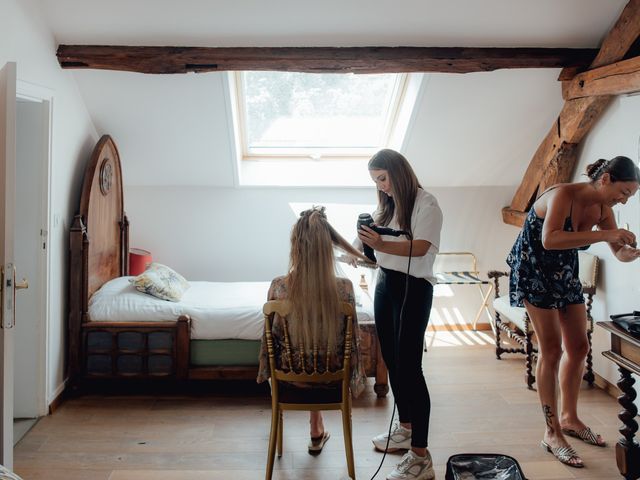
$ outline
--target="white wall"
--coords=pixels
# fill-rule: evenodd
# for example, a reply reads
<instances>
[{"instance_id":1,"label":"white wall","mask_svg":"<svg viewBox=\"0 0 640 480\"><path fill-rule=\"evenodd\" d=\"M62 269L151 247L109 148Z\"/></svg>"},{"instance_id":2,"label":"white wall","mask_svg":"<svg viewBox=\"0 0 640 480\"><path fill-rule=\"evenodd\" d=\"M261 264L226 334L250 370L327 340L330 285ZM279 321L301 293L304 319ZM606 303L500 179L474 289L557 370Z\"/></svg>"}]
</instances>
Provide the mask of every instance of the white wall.
<instances>
[{"instance_id":1,"label":"white wall","mask_svg":"<svg viewBox=\"0 0 640 480\"><path fill-rule=\"evenodd\" d=\"M435 186L484 186L499 185L515 187L520 181L534 153L562 108L562 99L557 69L506 69L490 72L480 72L464 74L429 74L424 77L420 102L416 107L415 121L409 128L405 155L414 161L416 172L427 184Z\"/></svg>"},{"instance_id":2,"label":"white wall","mask_svg":"<svg viewBox=\"0 0 640 480\"><path fill-rule=\"evenodd\" d=\"M415 113L415 121L409 125L404 151L421 179L429 186L515 186L519 183L536 149L563 106L557 69L506 69L497 71L462 74L425 74ZM126 72L81 69L72 71L98 131L112 135L123 159L124 181L136 186L197 186L234 187L234 158L228 119L227 96L223 73L176 75L148 75ZM350 186L363 185L358 180Z\"/></svg>"},{"instance_id":3,"label":"white wall","mask_svg":"<svg viewBox=\"0 0 640 480\"><path fill-rule=\"evenodd\" d=\"M289 234L296 217L290 203L327 205L330 220L348 240L354 238L357 214L376 204L374 188L353 189L233 188L138 187L125 186L125 203L130 222L131 246L151 250L155 261L168 264L191 280L230 281L265 281L286 273L289 250ZM438 198L444 213L444 227L441 251L469 250L477 254L481 271L507 268L504 259L517 233L516 229L502 223L500 209L511 201L513 187L427 188ZM478 292L456 289L456 301L466 303L459 310L472 319L478 306ZM436 307L449 305L445 297L436 302ZM338 210L335 204L343 204Z\"/></svg>"},{"instance_id":4,"label":"white wall","mask_svg":"<svg viewBox=\"0 0 640 480\"><path fill-rule=\"evenodd\" d=\"M10 61L17 62L18 80L42 86L53 92L52 170L51 215L50 235L51 275L50 308L51 316L48 331L49 342L47 384L47 398L50 402L60 390L64 377L67 300L67 276L68 226L79 202L79 191L85 164L97 139L97 135L75 84L69 73L61 70L55 56L57 43L40 17L39 4L31 0L0 0L0 65Z\"/></svg>"},{"instance_id":5,"label":"white wall","mask_svg":"<svg viewBox=\"0 0 640 480\"><path fill-rule=\"evenodd\" d=\"M620 96L615 99L590 133L583 145L580 155L575 180L586 180L579 175L584 172L587 165L600 158L609 159L617 155L625 155L638 163L640 151L640 95L634 96ZM615 259L607 245L598 244L591 247L590 251L602 258L597 294L594 301L593 316L596 321L608 320L610 314L625 313L640 309L640 261L629 263L621 263ZM614 364L602 356L601 352L610 349L609 334L596 326L593 344L595 371L614 385L619 378L618 369ZM630 230L640 236L640 202L637 193L626 205L615 207L619 227L628 222Z\"/></svg>"},{"instance_id":6,"label":"white wall","mask_svg":"<svg viewBox=\"0 0 640 480\"><path fill-rule=\"evenodd\" d=\"M71 71L98 131L113 136L123 160L123 178L135 185L169 185L234 186L234 159L231 152L229 125L227 117L226 94L223 79L226 73L217 73L178 75L145 75L128 72L80 69Z\"/></svg>"},{"instance_id":7,"label":"white wall","mask_svg":"<svg viewBox=\"0 0 640 480\"><path fill-rule=\"evenodd\" d=\"M385 0L328 0L321 2L301 2L297 0L280 0L274 3L261 0L244 0L240 2L218 2L196 1L184 2L149 0L113 0L106 2L79 0L40 0L55 31L60 32L62 43L106 45L182 45L230 47L255 46L271 47L400 45L455 47L463 46L510 47L586 47L599 45L603 35L618 17L627 0L539 0L534 2L493 0L450 0L403 0L392 3Z\"/></svg>"}]
</instances>

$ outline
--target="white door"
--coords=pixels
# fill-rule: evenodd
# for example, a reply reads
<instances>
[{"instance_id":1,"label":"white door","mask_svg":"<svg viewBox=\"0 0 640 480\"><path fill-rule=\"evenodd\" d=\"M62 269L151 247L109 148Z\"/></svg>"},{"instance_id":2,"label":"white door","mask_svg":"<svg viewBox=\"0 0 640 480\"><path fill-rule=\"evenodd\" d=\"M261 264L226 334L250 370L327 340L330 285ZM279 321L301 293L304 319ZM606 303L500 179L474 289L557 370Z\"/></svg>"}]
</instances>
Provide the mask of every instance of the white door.
<instances>
[{"instance_id":1,"label":"white door","mask_svg":"<svg viewBox=\"0 0 640 480\"><path fill-rule=\"evenodd\" d=\"M9 468L13 468L13 364L14 300L14 268L13 247L15 199L15 120L16 98L16 63L7 63L0 71L0 237L1 293L2 305L0 309L2 320L0 331L0 442L0 463Z\"/></svg>"},{"instance_id":2,"label":"white door","mask_svg":"<svg viewBox=\"0 0 640 480\"><path fill-rule=\"evenodd\" d=\"M48 152L47 131L48 103L19 97L16 106L16 202L14 232L14 257L18 282L28 278L28 289L20 290L16 296L14 342L14 419L31 419L44 415L44 358L45 350L43 343L46 326L45 317L46 307L42 288L45 279L43 270L46 265L46 237L42 237L46 229L43 208L46 204L46 180L43 176Z\"/></svg>"}]
</instances>

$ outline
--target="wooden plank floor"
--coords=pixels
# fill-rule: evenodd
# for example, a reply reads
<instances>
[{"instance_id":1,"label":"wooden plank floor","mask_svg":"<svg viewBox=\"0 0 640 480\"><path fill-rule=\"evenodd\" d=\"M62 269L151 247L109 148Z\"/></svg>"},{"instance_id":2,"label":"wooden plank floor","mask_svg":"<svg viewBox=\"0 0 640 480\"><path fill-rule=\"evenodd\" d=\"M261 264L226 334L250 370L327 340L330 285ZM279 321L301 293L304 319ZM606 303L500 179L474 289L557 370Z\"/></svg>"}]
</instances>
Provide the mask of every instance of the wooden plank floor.
<instances>
[{"instance_id":1,"label":"wooden plank floor","mask_svg":"<svg viewBox=\"0 0 640 480\"><path fill-rule=\"evenodd\" d=\"M251 480L263 478L270 421L270 402L266 392L250 386L250 393L239 394L232 392L203 395L89 395L67 401L52 415L41 420L15 448L15 470L26 480L203 480L220 479ZM538 446L544 429L536 392L527 390L524 381L524 359L520 356L507 356L501 361L496 361L488 332L438 332L429 332L424 366L432 399L430 446L438 479L444 479L445 463L451 454L467 452L496 452L515 456L529 479L619 479L613 446L618 437L617 401L600 390L584 388L581 394L582 418L609 442L608 448L597 448L574 440L573 444L588 466L583 469L572 469L561 464ZM274 479L339 479L347 475L339 413L327 411L325 423L333 435L320 456L314 457L307 454L308 414L293 412L285 417L284 456L276 462ZM354 443L357 478L369 480L383 456L373 450L370 438L388 428L392 405L389 399L380 400L369 390L353 403ZM377 479L383 479L401 455L389 454Z\"/></svg>"}]
</instances>

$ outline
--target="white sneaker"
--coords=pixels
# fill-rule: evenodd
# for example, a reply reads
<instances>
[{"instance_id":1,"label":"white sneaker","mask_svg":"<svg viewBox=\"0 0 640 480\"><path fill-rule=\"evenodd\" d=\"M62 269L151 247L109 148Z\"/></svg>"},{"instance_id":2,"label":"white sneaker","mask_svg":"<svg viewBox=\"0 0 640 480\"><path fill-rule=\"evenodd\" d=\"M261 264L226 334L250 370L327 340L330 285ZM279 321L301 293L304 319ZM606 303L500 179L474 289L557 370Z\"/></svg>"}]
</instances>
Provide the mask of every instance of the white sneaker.
<instances>
[{"instance_id":1,"label":"white sneaker","mask_svg":"<svg viewBox=\"0 0 640 480\"><path fill-rule=\"evenodd\" d=\"M401 460L392 472L387 476L387 480L431 480L435 478L435 474L430 454L428 451L425 457L421 457L411 450L409 450L402 458Z\"/></svg>"},{"instance_id":2,"label":"white sneaker","mask_svg":"<svg viewBox=\"0 0 640 480\"><path fill-rule=\"evenodd\" d=\"M377 436L373 437L372 442L377 450L384 452L387 445L387 440L389 437L387 452L393 452L404 449L407 450L411 448L411 430L404 427L399 423L395 423L390 435L386 432Z\"/></svg>"}]
</instances>

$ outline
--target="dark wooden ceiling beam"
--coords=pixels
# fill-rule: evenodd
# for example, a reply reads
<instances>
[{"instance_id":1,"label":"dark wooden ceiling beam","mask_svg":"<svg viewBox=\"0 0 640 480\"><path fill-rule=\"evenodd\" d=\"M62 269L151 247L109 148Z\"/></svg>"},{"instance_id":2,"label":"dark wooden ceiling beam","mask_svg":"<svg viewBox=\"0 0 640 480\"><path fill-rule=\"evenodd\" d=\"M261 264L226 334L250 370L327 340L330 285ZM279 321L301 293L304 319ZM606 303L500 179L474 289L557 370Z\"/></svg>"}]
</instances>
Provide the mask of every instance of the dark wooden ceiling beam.
<instances>
[{"instance_id":1,"label":"dark wooden ceiling beam","mask_svg":"<svg viewBox=\"0 0 640 480\"><path fill-rule=\"evenodd\" d=\"M608 65L614 62L621 60L630 50L638 39L638 32L640 20L640 1L634 0L630 0L623 10L620 16L608 34L601 46L597 55L591 63L589 68L593 69ZM560 73L559 80L571 80L580 70L573 67L566 67Z\"/></svg>"},{"instance_id":2,"label":"dark wooden ceiling beam","mask_svg":"<svg viewBox=\"0 0 640 480\"><path fill-rule=\"evenodd\" d=\"M560 183L565 183L570 181L573 172L573 168L577 157L578 144L563 142L556 156L545 171L545 173L538 187L538 192L543 192L551 186Z\"/></svg>"},{"instance_id":3,"label":"dark wooden ceiling beam","mask_svg":"<svg viewBox=\"0 0 640 480\"><path fill-rule=\"evenodd\" d=\"M536 151L511 202L511 209L523 212L527 211L538 194L543 192L538 187L545 177L546 171L560 155L565 144L577 144L581 141L598 119L600 115L609 102L611 97L607 96L601 96L578 99L565 102L563 109Z\"/></svg>"},{"instance_id":4,"label":"dark wooden ceiling beam","mask_svg":"<svg viewBox=\"0 0 640 480\"><path fill-rule=\"evenodd\" d=\"M621 61L613 64L593 69L578 75L563 88L563 97L567 100L591 96L604 95L615 95L632 93L640 91L640 57L635 57L630 59Z\"/></svg>"},{"instance_id":5,"label":"dark wooden ceiling beam","mask_svg":"<svg viewBox=\"0 0 640 480\"><path fill-rule=\"evenodd\" d=\"M156 74L169 74L193 72L254 70L310 72L319 73L382 73L427 72L465 73L511 68L586 68L596 56L598 49L540 48L484 48L448 47L331 47L229 48L130 46L59 45L57 52L58 61L63 68L81 68L115 70Z\"/></svg>"},{"instance_id":6,"label":"dark wooden ceiling beam","mask_svg":"<svg viewBox=\"0 0 640 480\"><path fill-rule=\"evenodd\" d=\"M599 51L596 57L591 64L590 68L596 68L608 65L623 58L634 44L637 41L640 30L640 0L629 0L618 19L603 42Z\"/></svg>"},{"instance_id":7,"label":"dark wooden ceiling beam","mask_svg":"<svg viewBox=\"0 0 640 480\"><path fill-rule=\"evenodd\" d=\"M521 227L526 213L537 196L543 191L540 187L546 185L549 178L553 177L546 170L553 167L554 162L559 162L568 145L579 144L599 118L614 95L599 95L566 100L559 116L536 151L512 200L511 205L503 210L503 221ZM591 70L619 62L636 43L640 35L640 0L629 0L615 24L605 38L596 57L590 66ZM563 176L574 170L577 155L573 153L562 160ZM577 70L565 69L559 78L570 78L576 74ZM566 82L562 90L568 90ZM521 212L520 216L513 212ZM571 147L574 153L575 147ZM572 161L572 165L567 164Z\"/></svg>"},{"instance_id":8,"label":"dark wooden ceiling beam","mask_svg":"<svg viewBox=\"0 0 640 480\"><path fill-rule=\"evenodd\" d=\"M502 212L503 222L507 224L516 225L523 225L527 215L526 213L521 211L515 210L509 207L503 207Z\"/></svg>"}]
</instances>

